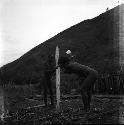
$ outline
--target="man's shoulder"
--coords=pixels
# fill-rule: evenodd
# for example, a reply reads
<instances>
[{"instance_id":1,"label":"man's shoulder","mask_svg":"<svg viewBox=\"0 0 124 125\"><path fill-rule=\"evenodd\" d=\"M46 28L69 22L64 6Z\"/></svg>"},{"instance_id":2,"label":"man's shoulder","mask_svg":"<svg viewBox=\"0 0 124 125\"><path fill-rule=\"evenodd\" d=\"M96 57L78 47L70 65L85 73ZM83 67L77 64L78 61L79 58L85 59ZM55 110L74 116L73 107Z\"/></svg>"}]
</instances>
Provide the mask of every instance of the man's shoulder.
<instances>
[{"instance_id":1,"label":"man's shoulder","mask_svg":"<svg viewBox=\"0 0 124 125\"><path fill-rule=\"evenodd\" d=\"M82 66L83 65L77 62L72 61L68 64L71 65L78 65Z\"/></svg>"}]
</instances>

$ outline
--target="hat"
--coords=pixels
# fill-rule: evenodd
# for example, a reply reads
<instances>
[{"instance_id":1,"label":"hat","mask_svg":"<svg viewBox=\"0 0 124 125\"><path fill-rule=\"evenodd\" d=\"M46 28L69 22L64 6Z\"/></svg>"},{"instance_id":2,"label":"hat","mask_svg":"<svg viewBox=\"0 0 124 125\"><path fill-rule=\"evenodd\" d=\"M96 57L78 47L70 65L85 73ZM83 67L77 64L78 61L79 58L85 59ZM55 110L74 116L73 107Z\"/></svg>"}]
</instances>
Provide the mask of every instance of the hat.
<instances>
[{"instance_id":1,"label":"hat","mask_svg":"<svg viewBox=\"0 0 124 125\"><path fill-rule=\"evenodd\" d=\"M67 49L66 54L71 54L71 52L72 51L68 50Z\"/></svg>"}]
</instances>

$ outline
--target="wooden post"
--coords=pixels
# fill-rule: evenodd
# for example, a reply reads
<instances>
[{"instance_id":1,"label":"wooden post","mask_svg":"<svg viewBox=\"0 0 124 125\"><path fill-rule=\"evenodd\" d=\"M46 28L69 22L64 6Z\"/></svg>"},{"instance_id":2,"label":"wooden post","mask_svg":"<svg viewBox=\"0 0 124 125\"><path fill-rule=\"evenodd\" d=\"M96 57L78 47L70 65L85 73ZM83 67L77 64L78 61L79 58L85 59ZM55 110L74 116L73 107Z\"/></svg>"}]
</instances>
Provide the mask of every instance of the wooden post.
<instances>
[{"instance_id":1,"label":"wooden post","mask_svg":"<svg viewBox=\"0 0 124 125\"><path fill-rule=\"evenodd\" d=\"M59 112L60 106L60 68L59 66L56 70L56 99L57 101L56 108ZM55 57L56 63L56 67L58 65L59 55L59 50L58 46L56 48Z\"/></svg>"}]
</instances>

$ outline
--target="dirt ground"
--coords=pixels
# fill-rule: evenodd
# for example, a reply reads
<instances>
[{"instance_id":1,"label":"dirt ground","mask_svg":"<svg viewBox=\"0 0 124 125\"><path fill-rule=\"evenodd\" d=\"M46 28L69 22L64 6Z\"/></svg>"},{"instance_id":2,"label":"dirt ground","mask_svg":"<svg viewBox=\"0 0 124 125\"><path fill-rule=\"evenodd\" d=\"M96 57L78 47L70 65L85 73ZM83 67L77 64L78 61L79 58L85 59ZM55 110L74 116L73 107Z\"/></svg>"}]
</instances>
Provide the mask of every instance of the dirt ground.
<instances>
[{"instance_id":1,"label":"dirt ground","mask_svg":"<svg viewBox=\"0 0 124 125\"><path fill-rule=\"evenodd\" d=\"M89 113L85 113L83 108L83 104L81 98L79 97L75 97L77 98L67 98L61 99L60 107L60 111L56 111L56 108L49 105L48 107L44 107L43 105L43 101L39 99L34 98L32 99L24 99L19 101L17 107L17 103L14 109L17 109L18 106L18 111L16 110L9 114L9 117L5 118L4 121L5 122L1 121L1 123L3 123L6 125L12 124L19 125L17 124L28 125L32 125L51 124L117 124L121 123L119 116L120 116L120 111L122 115L123 113L123 104L121 105L121 103L120 98L112 98L104 97L100 98L96 97L93 98L91 106L91 110ZM120 107L120 105L121 106L121 110ZM23 110L22 108L23 106Z\"/></svg>"}]
</instances>

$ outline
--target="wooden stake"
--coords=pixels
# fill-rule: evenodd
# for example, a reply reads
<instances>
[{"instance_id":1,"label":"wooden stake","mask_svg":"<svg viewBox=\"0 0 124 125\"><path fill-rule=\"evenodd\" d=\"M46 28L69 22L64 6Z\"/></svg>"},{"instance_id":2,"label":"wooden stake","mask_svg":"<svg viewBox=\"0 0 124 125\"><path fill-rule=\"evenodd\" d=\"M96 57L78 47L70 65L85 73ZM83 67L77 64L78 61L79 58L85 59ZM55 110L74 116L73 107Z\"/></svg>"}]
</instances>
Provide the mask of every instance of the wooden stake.
<instances>
[{"instance_id":1,"label":"wooden stake","mask_svg":"<svg viewBox=\"0 0 124 125\"><path fill-rule=\"evenodd\" d=\"M56 108L59 112L60 106L60 68L59 66L56 70L56 99L57 101ZM56 50L55 57L56 63L56 67L58 65L59 55L59 49L57 45Z\"/></svg>"}]
</instances>

